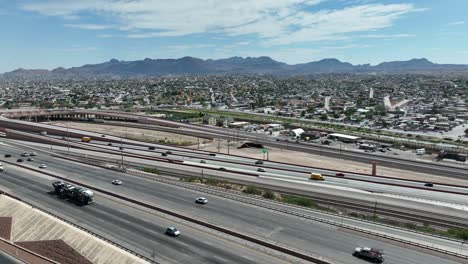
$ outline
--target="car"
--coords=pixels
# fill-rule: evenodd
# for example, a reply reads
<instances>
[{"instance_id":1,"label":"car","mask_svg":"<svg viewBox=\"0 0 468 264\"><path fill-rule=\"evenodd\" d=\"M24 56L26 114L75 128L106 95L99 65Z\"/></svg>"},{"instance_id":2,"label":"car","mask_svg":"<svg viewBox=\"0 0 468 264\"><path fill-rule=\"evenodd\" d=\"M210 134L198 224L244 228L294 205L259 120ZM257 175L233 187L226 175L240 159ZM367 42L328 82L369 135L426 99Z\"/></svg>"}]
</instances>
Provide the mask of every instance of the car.
<instances>
[{"instance_id":1,"label":"car","mask_svg":"<svg viewBox=\"0 0 468 264\"><path fill-rule=\"evenodd\" d=\"M425 183L424 186L427 187L433 187L433 183L427 182L429 183Z\"/></svg>"},{"instance_id":2,"label":"car","mask_svg":"<svg viewBox=\"0 0 468 264\"><path fill-rule=\"evenodd\" d=\"M258 168L257 171L260 172L267 172L262 168Z\"/></svg>"},{"instance_id":3,"label":"car","mask_svg":"<svg viewBox=\"0 0 468 264\"><path fill-rule=\"evenodd\" d=\"M11 157L11 154L5 154L4 157L7 158Z\"/></svg>"},{"instance_id":4,"label":"car","mask_svg":"<svg viewBox=\"0 0 468 264\"><path fill-rule=\"evenodd\" d=\"M222 167L220 167L219 170L224 171L226 171L226 168Z\"/></svg>"},{"instance_id":5,"label":"car","mask_svg":"<svg viewBox=\"0 0 468 264\"><path fill-rule=\"evenodd\" d=\"M169 154L165 153L161 153L162 156L167 156Z\"/></svg>"},{"instance_id":6,"label":"car","mask_svg":"<svg viewBox=\"0 0 468 264\"><path fill-rule=\"evenodd\" d=\"M357 247L353 253L352 255L356 257L364 259L377 263L381 263L384 261L383 252L382 250L370 248L371 247Z\"/></svg>"},{"instance_id":7,"label":"car","mask_svg":"<svg viewBox=\"0 0 468 264\"><path fill-rule=\"evenodd\" d=\"M1 173L4 169L3 166L0 166L0 171Z\"/></svg>"},{"instance_id":8,"label":"car","mask_svg":"<svg viewBox=\"0 0 468 264\"><path fill-rule=\"evenodd\" d=\"M28 156L36 156L38 155L34 152L32 152L28 154L30 155Z\"/></svg>"},{"instance_id":9,"label":"car","mask_svg":"<svg viewBox=\"0 0 468 264\"><path fill-rule=\"evenodd\" d=\"M30 157L26 159L28 160L26 161L34 161L34 159Z\"/></svg>"},{"instance_id":10,"label":"car","mask_svg":"<svg viewBox=\"0 0 468 264\"><path fill-rule=\"evenodd\" d=\"M167 153L168 155L173 153L170 151L166 151L166 155Z\"/></svg>"},{"instance_id":11,"label":"car","mask_svg":"<svg viewBox=\"0 0 468 264\"><path fill-rule=\"evenodd\" d=\"M206 161L204 160L200 160L200 163L206 164Z\"/></svg>"},{"instance_id":12,"label":"car","mask_svg":"<svg viewBox=\"0 0 468 264\"><path fill-rule=\"evenodd\" d=\"M24 152L20 155L23 157L28 157L29 155L29 153L25 152Z\"/></svg>"},{"instance_id":13,"label":"car","mask_svg":"<svg viewBox=\"0 0 468 264\"><path fill-rule=\"evenodd\" d=\"M122 181L120 180L114 180L113 179L112 184L117 185L122 185Z\"/></svg>"},{"instance_id":14,"label":"car","mask_svg":"<svg viewBox=\"0 0 468 264\"><path fill-rule=\"evenodd\" d=\"M344 177L345 176L344 173L338 172L335 174L335 176L340 177Z\"/></svg>"},{"instance_id":15,"label":"car","mask_svg":"<svg viewBox=\"0 0 468 264\"><path fill-rule=\"evenodd\" d=\"M123 147L119 147L120 150L123 150Z\"/></svg>"},{"instance_id":16,"label":"car","mask_svg":"<svg viewBox=\"0 0 468 264\"><path fill-rule=\"evenodd\" d=\"M39 167L40 168L42 169L47 168L46 164L40 164Z\"/></svg>"},{"instance_id":17,"label":"car","mask_svg":"<svg viewBox=\"0 0 468 264\"><path fill-rule=\"evenodd\" d=\"M23 159L19 158L18 160L17 158L17 162L23 162Z\"/></svg>"},{"instance_id":18,"label":"car","mask_svg":"<svg viewBox=\"0 0 468 264\"><path fill-rule=\"evenodd\" d=\"M255 163L255 164L260 165L264 164L263 163L263 161L261 160L257 160Z\"/></svg>"},{"instance_id":19,"label":"car","mask_svg":"<svg viewBox=\"0 0 468 264\"><path fill-rule=\"evenodd\" d=\"M208 202L207 198L203 197L198 197L195 201L195 203L202 204L206 204Z\"/></svg>"},{"instance_id":20,"label":"car","mask_svg":"<svg viewBox=\"0 0 468 264\"><path fill-rule=\"evenodd\" d=\"M110 146L112 146L112 143L109 142L107 145Z\"/></svg>"},{"instance_id":21,"label":"car","mask_svg":"<svg viewBox=\"0 0 468 264\"><path fill-rule=\"evenodd\" d=\"M174 227L169 227L167 228L165 233L170 236L178 236L180 235L180 231L178 230Z\"/></svg>"},{"instance_id":22,"label":"car","mask_svg":"<svg viewBox=\"0 0 468 264\"><path fill-rule=\"evenodd\" d=\"M211 153L208 155L212 156L216 156L216 154L215 153Z\"/></svg>"},{"instance_id":23,"label":"car","mask_svg":"<svg viewBox=\"0 0 468 264\"><path fill-rule=\"evenodd\" d=\"M155 150L155 147L153 146L149 146L148 149L151 150Z\"/></svg>"},{"instance_id":24,"label":"car","mask_svg":"<svg viewBox=\"0 0 468 264\"><path fill-rule=\"evenodd\" d=\"M396 152L394 152L393 155L398 156L396 155L400 155Z\"/></svg>"},{"instance_id":25,"label":"car","mask_svg":"<svg viewBox=\"0 0 468 264\"><path fill-rule=\"evenodd\" d=\"M102 134L101 137L106 137L106 135Z\"/></svg>"}]
</instances>

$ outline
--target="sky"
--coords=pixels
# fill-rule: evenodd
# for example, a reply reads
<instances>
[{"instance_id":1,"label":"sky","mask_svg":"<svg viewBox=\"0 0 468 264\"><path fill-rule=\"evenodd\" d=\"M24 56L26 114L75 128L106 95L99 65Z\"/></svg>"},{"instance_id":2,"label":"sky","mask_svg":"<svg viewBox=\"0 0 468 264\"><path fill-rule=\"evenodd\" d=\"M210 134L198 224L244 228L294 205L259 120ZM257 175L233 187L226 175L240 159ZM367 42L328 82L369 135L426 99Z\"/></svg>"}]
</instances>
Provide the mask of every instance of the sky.
<instances>
[{"instance_id":1,"label":"sky","mask_svg":"<svg viewBox=\"0 0 468 264\"><path fill-rule=\"evenodd\" d=\"M120 60L140 60L146 58L158 59L191 56L204 59L216 59L237 56L248 57L269 56L276 60L292 64L314 61L326 58L334 58L355 64L376 64L386 61L426 58L437 63L468 64L468 0L173 0L169 1L153 0L0 0L0 73L20 68L35 69L52 69L58 67L70 67L104 62L114 58Z\"/></svg>"}]
</instances>

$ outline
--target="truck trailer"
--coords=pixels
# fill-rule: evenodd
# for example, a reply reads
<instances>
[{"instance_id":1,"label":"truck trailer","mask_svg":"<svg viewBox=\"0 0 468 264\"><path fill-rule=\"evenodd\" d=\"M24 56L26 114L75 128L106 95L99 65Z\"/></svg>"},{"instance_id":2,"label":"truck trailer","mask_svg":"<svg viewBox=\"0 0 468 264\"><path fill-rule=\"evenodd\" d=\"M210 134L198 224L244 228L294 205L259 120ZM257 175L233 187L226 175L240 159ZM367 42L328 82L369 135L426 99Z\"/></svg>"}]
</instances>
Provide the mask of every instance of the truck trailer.
<instances>
[{"instance_id":1,"label":"truck trailer","mask_svg":"<svg viewBox=\"0 0 468 264\"><path fill-rule=\"evenodd\" d=\"M52 183L53 186L57 195L62 198L71 200L75 201L80 204L86 205L90 204L94 202L93 196L94 196L92 191L79 187L73 185L65 182L59 181L57 181Z\"/></svg>"}]
</instances>

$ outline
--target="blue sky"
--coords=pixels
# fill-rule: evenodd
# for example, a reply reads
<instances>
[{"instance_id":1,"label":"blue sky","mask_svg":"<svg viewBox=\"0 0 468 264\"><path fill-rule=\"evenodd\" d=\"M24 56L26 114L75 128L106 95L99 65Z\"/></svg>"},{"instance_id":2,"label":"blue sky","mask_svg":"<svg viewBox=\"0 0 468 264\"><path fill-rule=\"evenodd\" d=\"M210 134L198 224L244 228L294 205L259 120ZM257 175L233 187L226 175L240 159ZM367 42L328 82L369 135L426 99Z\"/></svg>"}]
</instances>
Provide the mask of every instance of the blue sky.
<instances>
[{"instance_id":1,"label":"blue sky","mask_svg":"<svg viewBox=\"0 0 468 264\"><path fill-rule=\"evenodd\" d=\"M385 61L426 57L433 62L468 64L468 1L464 0L274 0L81 0L45 0L41 1L25 0L14 1L0 0L0 73L18 68L47 68L80 66L89 63L99 63L115 58L121 60L137 60L147 58L177 58L185 56L216 59L237 56L269 56L277 60L293 64L328 58L335 58L355 64L371 63L375 64Z\"/></svg>"}]
</instances>

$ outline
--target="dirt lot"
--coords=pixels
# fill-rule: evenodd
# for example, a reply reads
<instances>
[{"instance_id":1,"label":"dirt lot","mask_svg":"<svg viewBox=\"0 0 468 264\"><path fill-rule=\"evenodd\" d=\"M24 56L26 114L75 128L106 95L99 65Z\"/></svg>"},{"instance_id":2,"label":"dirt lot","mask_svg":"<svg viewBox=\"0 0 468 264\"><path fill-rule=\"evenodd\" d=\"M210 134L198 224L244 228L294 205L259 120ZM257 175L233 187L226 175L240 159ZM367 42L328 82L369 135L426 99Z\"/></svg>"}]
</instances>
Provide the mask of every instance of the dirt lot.
<instances>
[{"instance_id":1,"label":"dirt lot","mask_svg":"<svg viewBox=\"0 0 468 264\"><path fill-rule=\"evenodd\" d=\"M269 148L269 160L296 164L316 167L327 168L337 170L350 171L358 173L371 173L372 168L371 164L349 161L341 159L332 158L315 154L306 153L275 148ZM377 175L389 176L407 179L455 184L468 186L468 181L459 179L443 177L441 176L415 172L380 166L377 165ZM255 148L249 148L237 149L237 146L241 146L241 143L231 142L229 150L230 154L237 155L259 159L263 159L263 154L261 149ZM206 144L205 150L214 152L218 152L218 143L216 140L211 143ZM227 142L223 140L219 144L221 153L227 153ZM190 148L197 148L197 146L193 146Z\"/></svg>"},{"instance_id":2,"label":"dirt lot","mask_svg":"<svg viewBox=\"0 0 468 264\"><path fill-rule=\"evenodd\" d=\"M68 123L68 127L71 128L79 129L121 137L136 140L153 143L162 143L173 144L182 146L186 146L193 145L197 143L197 138L189 136L157 131L135 128L129 128L99 124L80 122L50 122L50 124L66 127Z\"/></svg>"}]
</instances>

